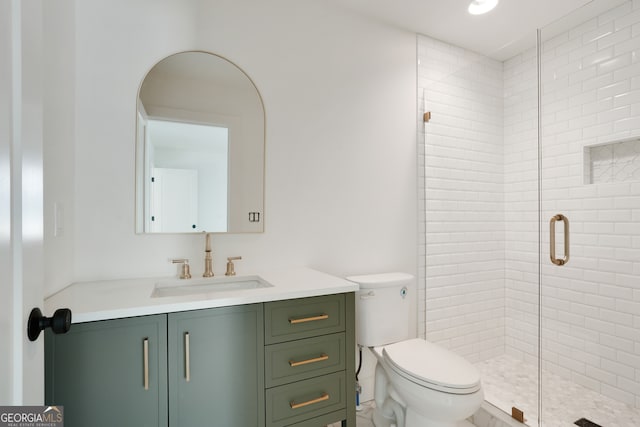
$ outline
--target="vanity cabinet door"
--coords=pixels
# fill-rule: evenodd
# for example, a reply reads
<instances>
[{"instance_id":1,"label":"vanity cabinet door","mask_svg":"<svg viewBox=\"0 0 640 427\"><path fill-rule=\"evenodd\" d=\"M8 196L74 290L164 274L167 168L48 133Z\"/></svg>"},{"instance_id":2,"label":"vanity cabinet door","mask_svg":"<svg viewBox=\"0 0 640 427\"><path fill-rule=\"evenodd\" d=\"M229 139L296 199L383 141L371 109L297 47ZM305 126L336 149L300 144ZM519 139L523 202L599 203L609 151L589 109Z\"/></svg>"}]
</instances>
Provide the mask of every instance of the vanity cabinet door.
<instances>
[{"instance_id":1,"label":"vanity cabinet door","mask_svg":"<svg viewBox=\"0 0 640 427\"><path fill-rule=\"evenodd\" d=\"M262 303L242 306L217 308L170 314L168 323L169 359L169 407L170 426L181 427L228 427L232 426L255 427L264 427L264 405L263 312Z\"/></svg>"},{"instance_id":2,"label":"vanity cabinet door","mask_svg":"<svg viewBox=\"0 0 640 427\"><path fill-rule=\"evenodd\" d=\"M166 314L133 318L73 324L68 334L54 335L48 329L45 340L45 401L47 405L64 405L65 427L103 427L121 426L126 427L167 426L166 325Z\"/></svg>"}]
</instances>

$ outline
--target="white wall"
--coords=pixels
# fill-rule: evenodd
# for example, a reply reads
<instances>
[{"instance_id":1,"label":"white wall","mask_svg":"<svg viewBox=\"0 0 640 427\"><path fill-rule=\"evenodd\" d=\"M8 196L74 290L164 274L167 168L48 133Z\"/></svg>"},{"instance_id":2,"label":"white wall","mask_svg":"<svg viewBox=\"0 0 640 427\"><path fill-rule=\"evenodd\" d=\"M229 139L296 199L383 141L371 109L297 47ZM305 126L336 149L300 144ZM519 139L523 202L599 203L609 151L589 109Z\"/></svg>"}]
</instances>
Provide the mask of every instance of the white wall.
<instances>
[{"instance_id":1,"label":"white wall","mask_svg":"<svg viewBox=\"0 0 640 427\"><path fill-rule=\"evenodd\" d=\"M432 119L424 125L425 163L425 226L426 326L426 338L453 350L474 362L486 359L504 352L504 256L503 115L503 84L502 63L421 35L418 39L419 71L418 97L424 102L424 110L432 112Z\"/></svg>"},{"instance_id":2,"label":"white wall","mask_svg":"<svg viewBox=\"0 0 640 427\"><path fill-rule=\"evenodd\" d=\"M45 36L43 53L47 71L44 75L44 114L43 118L44 134L43 154L44 158L44 210L45 292L50 292L73 280L75 219L75 118L75 75L75 0L60 0L55 2L43 1L44 15L43 23ZM53 224L56 214L58 218L57 224Z\"/></svg>"},{"instance_id":3,"label":"white wall","mask_svg":"<svg viewBox=\"0 0 640 427\"><path fill-rule=\"evenodd\" d=\"M47 253L51 264L72 262L72 275L56 277L46 288L50 293L74 280L176 274L169 257L188 257L196 274L203 270L204 237L196 235L134 235L134 155L136 91L146 71L162 57L180 50L201 49L224 55L244 69L259 87L265 103L267 123L265 234L221 235L214 238L214 269L221 274L226 256L242 255L237 272L305 265L338 275L396 270L416 273L415 36L363 19L314 1L279 0L274 2L154 0L125 1L90 0L75 3L75 147L59 145L74 161L73 193L75 197L73 222L65 225L74 231L73 254ZM49 157L52 177L66 174L70 166L61 160Z\"/></svg>"}]
</instances>

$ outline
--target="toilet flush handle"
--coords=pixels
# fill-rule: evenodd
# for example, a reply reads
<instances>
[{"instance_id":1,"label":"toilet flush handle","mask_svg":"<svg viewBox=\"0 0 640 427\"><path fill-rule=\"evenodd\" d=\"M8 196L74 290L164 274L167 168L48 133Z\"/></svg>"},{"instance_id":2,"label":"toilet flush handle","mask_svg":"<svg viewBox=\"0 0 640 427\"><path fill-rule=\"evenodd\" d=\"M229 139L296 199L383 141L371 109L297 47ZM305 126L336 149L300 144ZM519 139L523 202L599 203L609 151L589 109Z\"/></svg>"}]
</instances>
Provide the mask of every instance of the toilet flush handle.
<instances>
[{"instance_id":1,"label":"toilet flush handle","mask_svg":"<svg viewBox=\"0 0 640 427\"><path fill-rule=\"evenodd\" d=\"M375 292L373 291L369 291L369 292L365 294L361 293L360 295L360 299L365 300L365 299L369 299L375 297Z\"/></svg>"}]
</instances>

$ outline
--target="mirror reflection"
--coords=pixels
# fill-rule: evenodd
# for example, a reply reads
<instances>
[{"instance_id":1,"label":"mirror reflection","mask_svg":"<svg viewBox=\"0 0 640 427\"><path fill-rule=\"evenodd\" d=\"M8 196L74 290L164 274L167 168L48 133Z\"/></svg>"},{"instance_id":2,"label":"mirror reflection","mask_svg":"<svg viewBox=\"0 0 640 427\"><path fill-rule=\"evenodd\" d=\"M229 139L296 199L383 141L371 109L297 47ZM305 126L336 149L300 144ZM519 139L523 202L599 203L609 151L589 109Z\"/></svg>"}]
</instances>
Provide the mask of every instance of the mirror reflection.
<instances>
[{"instance_id":1,"label":"mirror reflection","mask_svg":"<svg viewBox=\"0 0 640 427\"><path fill-rule=\"evenodd\" d=\"M264 120L264 109L259 93L245 73L226 59L206 52L183 52L164 59L154 66L142 82L138 95L136 153L136 231L140 233L229 232L263 232Z\"/></svg>"}]
</instances>

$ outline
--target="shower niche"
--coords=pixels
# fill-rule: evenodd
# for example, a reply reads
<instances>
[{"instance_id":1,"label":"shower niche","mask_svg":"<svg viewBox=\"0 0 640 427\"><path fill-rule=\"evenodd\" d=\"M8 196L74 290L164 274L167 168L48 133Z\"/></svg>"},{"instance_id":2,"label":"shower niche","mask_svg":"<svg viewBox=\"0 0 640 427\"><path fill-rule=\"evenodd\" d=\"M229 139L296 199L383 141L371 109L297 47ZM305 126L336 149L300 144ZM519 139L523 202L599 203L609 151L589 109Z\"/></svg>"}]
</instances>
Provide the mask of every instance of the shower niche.
<instances>
[{"instance_id":1,"label":"shower niche","mask_svg":"<svg viewBox=\"0 0 640 427\"><path fill-rule=\"evenodd\" d=\"M640 138L620 141L585 147L584 152L585 175L584 180L585 184L597 184L620 183L635 181L640 181Z\"/></svg>"}]
</instances>

